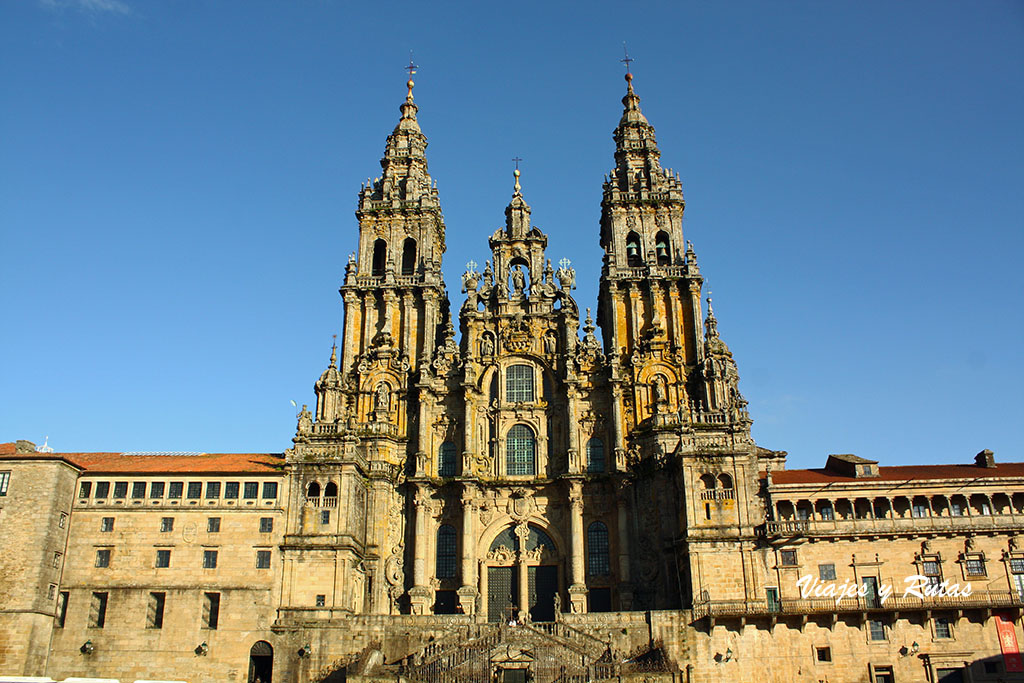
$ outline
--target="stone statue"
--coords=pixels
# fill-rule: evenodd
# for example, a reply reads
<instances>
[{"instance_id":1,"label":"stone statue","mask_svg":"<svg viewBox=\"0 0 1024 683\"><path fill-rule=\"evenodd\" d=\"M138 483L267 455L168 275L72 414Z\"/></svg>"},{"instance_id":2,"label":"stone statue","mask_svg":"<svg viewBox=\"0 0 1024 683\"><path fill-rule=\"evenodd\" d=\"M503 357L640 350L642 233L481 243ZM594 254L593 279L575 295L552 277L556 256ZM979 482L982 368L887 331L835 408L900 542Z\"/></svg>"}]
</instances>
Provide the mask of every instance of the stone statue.
<instances>
[{"instance_id":1,"label":"stone statue","mask_svg":"<svg viewBox=\"0 0 1024 683\"><path fill-rule=\"evenodd\" d=\"M389 410L390 400L390 391L388 385L383 382L378 384L375 394L375 406L377 411L386 412Z\"/></svg>"},{"instance_id":2,"label":"stone statue","mask_svg":"<svg viewBox=\"0 0 1024 683\"><path fill-rule=\"evenodd\" d=\"M525 288L525 277L520 266L516 265L511 272L512 288L510 293L522 294Z\"/></svg>"},{"instance_id":3,"label":"stone statue","mask_svg":"<svg viewBox=\"0 0 1024 683\"><path fill-rule=\"evenodd\" d=\"M494 343L490 335L485 335L481 342L481 352L483 356L488 356L493 355L494 351Z\"/></svg>"},{"instance_id":4,"label":"stone statue","mask_svg":"<svg viewBox=\"0 0 1024 683\"><path fill-rule=\"evenodd\" d=\"M555 614L557 615L561 613L561 598L560 594L556 592L553 599L554 609Z\"/></svg>"},{"instance_id":5,"label":"stone statue","mask_svg":"<svg viewBox=\"0 0 1024 683\"><path fill-rule=\"evenodd\" d=\"M309 433L312 429L312 416L305 403L303 404L302 409L298 415L298 424L297 429L299 433Z\"/></svg>"},{"instance_id":6,"label":"stone statue","mask_svg":"<svg viewBox=\"0 0 1024 683\"><path fill-rule=\"evenodd\" d=\"M557 343L554 335L549 334L544 336L544 340L545 352L548 354L554 354L556 351Z\"/></svg>"},{"instance_id":7,"label":"stone statue","mask_svg":"<svg viewBox=\"0 0 1024 683\"><path fill-rule=\"evenodd\" d=\"M483 274L484 280L484 284L485 288L490 289L493 285L493 273L490 261L485 261L485 268Z\"/></svg>"}]
</instances>

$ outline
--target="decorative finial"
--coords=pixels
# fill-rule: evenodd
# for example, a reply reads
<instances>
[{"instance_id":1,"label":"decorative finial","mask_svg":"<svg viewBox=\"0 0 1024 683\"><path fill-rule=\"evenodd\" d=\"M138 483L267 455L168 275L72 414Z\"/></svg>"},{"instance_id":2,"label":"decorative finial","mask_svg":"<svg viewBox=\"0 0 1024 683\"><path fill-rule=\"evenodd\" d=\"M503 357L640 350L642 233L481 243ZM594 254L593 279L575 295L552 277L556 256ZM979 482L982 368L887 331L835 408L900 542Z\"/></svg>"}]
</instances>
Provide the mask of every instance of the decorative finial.
<instances>
[{"instance_id":1,"label":"decorative finial","mask_svg":"<svg viewBox=\"0 0 1024 683\"><path fill-rule=\"evenodd\" d=\"M515 194L521 194L521 186L519 180L520 174L519 163L523 160L517 156L513 160L515 164L514 177L515 178L514 189Z\"/></svg>"},{"instance_id":2,"label":"decorative finial","mask_svg":"<svg viewBox=\"0 0 1024 683\"><path fill-rule=\"evenodd\" d=\"M418 67L413 60L413 51L410 49L410 54L409 65L405 68L409 73L409 79L407 82L408 93L407 94L407 101L413 101L413 88L415 84L412 77L417 71Z\"/></svg>"},{"instance_id":3,"label":"decorative finial","mask_svg":"<svg viewBox=\"0 0 1024 683\"><path fill-rule=\"evenodd\" d=\"M336 340L337 336L335 333L332 337L332 349L329 366L334 367L336 364L337 358L336 353L337 347Z\"/></svg>"}]
</instances>

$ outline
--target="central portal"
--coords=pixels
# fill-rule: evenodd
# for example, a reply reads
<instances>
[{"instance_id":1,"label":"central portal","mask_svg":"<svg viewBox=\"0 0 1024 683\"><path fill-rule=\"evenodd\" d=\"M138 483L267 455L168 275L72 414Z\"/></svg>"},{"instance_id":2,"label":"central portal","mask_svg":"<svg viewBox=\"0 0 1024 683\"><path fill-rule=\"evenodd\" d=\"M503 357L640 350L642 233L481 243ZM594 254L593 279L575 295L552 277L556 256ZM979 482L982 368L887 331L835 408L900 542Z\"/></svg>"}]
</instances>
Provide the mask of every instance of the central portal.
<instances>
[{"instance_id":1,"label":"central portal","mask_svg":"<svg viewBox=\"0 0 1024 683\"><path fill-rule=\"evenodd\" d=\"M558 567L554 565L528 566L529 590L529 606L531 621L555 621L555 609L554 600L558 590Z\"/></svg>"}]
</instances>

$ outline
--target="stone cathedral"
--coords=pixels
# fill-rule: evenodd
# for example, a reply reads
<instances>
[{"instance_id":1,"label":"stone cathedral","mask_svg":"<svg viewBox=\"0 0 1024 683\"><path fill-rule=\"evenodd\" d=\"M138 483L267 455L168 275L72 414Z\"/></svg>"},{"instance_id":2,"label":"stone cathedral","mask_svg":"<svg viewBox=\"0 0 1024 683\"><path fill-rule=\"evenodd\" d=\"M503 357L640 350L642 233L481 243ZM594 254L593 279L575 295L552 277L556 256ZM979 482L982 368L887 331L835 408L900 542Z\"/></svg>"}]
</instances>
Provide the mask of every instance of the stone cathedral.
<instances>
[{"instance_id":1,"label":"stone cathedral","mask_svg":"<svg viewBox=\"0 0 1024 683\"><path fill-rule=\"evenodd\" d=\"M685 204L679 177L661 165L659 147L628 73L622 113L614 134L614 165L603 184L597 237L604 251L596 312L577 305L571 261L547 251L547 235L534 225L517 169L503 227L491 234L483 267L470 262L460 282L465 303L454 311L440 270L448 238L438 192L430 175L411 82L381 161L382 172L358 194L358 241L341 284L344 330L315 386L315 409L302 406L292 447L282 454L132 453L56 453L23 440L0 446L0 675L258 683L365 681L851 681L1024 681L1019 648L1024 591L1024 463L999 463L988 449L958 465L888 466L850 454L832 454L820 469L786 470L786 453L756 446L734 356L720 336L694 250L681 231Z\"/></svg>"}]
</instances>

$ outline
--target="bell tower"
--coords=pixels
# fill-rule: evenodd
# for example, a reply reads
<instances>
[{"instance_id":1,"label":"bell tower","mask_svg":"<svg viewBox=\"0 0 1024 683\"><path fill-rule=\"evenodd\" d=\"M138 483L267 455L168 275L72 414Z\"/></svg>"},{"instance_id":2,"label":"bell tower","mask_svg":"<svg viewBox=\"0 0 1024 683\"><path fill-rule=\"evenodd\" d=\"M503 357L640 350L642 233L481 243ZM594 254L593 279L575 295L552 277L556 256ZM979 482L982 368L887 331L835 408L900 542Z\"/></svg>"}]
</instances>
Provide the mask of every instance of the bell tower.
<instances>
[{"instance_id":1,"label":"bell tower","mask_svg":"<svg viewBox=\"0 0 1024 683\"><path fill-rule=\"evenodd\" d=\"M398 614L407 589L404 550L406 543L406 471L420 450L423 406L432 402L420 381L437 354L451 346L447 296L440 263L445 249L445 227L436 187L428 172L426 156L427 141L419 126L411 78L399 121L387 139L380 175L360 188L356 213L359 224L358 248L349 258L340 292L345 306L341 343L332 349L328 365L315 384L316 406L312 413L304 406L299 415L294 447L286 453L292 481L291 499L299 502L289 519L284 556L288 578L282 591L285 608L305 609L321 605L334 614Z\"/></svg>"}]
</instances>

